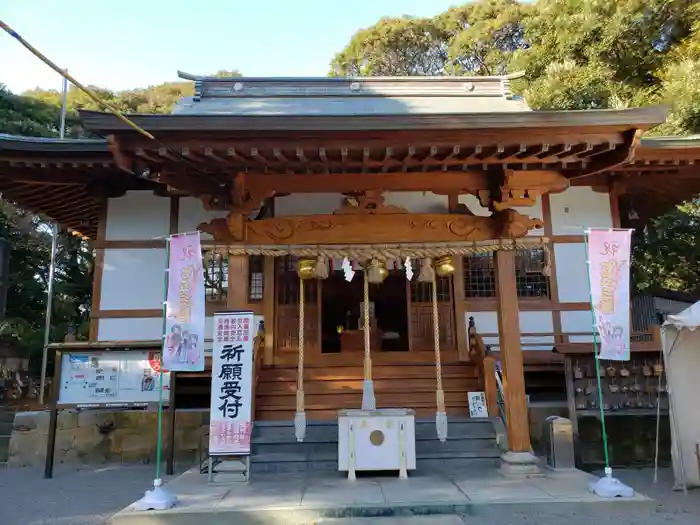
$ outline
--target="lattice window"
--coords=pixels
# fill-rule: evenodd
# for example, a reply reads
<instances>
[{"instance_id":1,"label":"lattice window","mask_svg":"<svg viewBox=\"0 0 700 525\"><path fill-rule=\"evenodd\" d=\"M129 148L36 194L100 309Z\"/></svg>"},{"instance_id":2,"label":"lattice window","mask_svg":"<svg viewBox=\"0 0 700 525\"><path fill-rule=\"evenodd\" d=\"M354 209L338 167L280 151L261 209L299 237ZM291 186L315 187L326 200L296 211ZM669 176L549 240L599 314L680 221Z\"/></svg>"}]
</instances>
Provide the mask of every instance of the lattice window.
<instances>
[{"instance_id":1,"label":"lattice window","mask_svg":"<svg viewBox=\"0 0 700 525\"><path fill-rule=\"evenodd\" d=\"M228 293L228 275L229 273L228 256L224 254L212 254L211 256L205 257L203 262L204 270L205 294L205 300L208 302L226 302Z\"/></svg>"},{"instance_id":2,"label":"lattice window","mask_svg":"<svg viewBox=\"0 0 700 525\"><path fill-rule=\"evenodd\" d=\"M264 291L264 260L263 256L249 256L249 278L248 285L249 301L259 301L263 299Z\"/></svg>"},{"instance_id":3,"label":"lattice window","mask_svg":"<svg viewBox=\"0 0 700 525\"><path fill-rule=\"evenodd\" d=\"M516 254L515 262L516 272L516 284L519 297L533 297L550 298L550 285L549 276L545 275L545 269L547 265L547 257L544 248L533 248L535 249L519 250Z\"/></svg>"},{"instance_id":4,"label":"lattice window","mask_svg":"<svg viewBox=\"0 0 700 525\"><path fill-rule=\"evenodd\" d=\"M475 298L496 297L496 286L494 260L493 253L480 254L464 255L463 260L464 292L466 298Z\"/></svg>"},{"instance_id":5,"label":"lattice window","mask_svg":"<svg viewBox=\"0 0 700 525\"><path fill-rule=\"evenodd\" d=\"M290 256L285 256L276 258L276 283L277 303L281 305L299 303L299 279L296 268L298 258ZM305 282L304 290L305 302L311 304L315 304L317 299L317 282L314 278Z\"/></svg>"},{"instance_id":6,"label":"lattice window","mask_svg":"<svg viewBox=\"0 0 700 525\"><path fill-rule=\"evenodd\" d=\"M411 298L411 302L419 302L432 303L432 288L431 283L417 281L420 274L420 260L413 260L414 270L414 279L410 282ZM452 298L451 289L451 281L449 277L436 277L437 291L437 298L438 302L451 302Z\"/></svg>"},{"instance_id":7,"label":"lattice window","mask_svg":"<svg viewBox=\"0 0 700 525\"><path fill-rule=\"evenodd\" d=\"M519 297L533 297L550 298L550 285L549 276L545 275L545 269L547 265L546 251L542 248L535 248L524 250L517 250L515 258L515 264L517 293ZM463 257L464 290L466 298L487 298L496 296L496 277L494 256L492 252L484 254L474 254Z\"/></svg>"}]
</instances>

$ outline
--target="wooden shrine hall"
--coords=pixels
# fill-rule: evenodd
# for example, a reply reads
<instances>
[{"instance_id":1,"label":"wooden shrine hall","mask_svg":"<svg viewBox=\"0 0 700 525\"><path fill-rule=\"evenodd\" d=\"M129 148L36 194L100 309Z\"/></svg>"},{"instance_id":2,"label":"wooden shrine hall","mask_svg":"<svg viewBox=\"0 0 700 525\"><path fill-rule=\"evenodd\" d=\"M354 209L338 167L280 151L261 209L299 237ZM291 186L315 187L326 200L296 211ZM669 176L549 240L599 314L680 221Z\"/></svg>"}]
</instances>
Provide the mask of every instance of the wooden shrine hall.
<instances>
[{"instance_id":1,"label":"wooden shrine hall","mask_svg":"<svg viewBox=\"0 0 700 525\"><path fill-rule=\"evenodd\" d=\"M700 191L700 138L641 138L644 133L666 119L666 107L579 111L533 111L509 90L510 77L369 78L214 78L180 74L195 83L195 96L181 101L168 115L127 115L156 138L146 138L109 113L81 111L82 124L96 139L66 140L0 136L0 190L5 198L83 235L96 248L91 340L157 339L158 303L145 301L150 280L160 280L163 259L145 252L164 250L162 236L198 228L204 235L208 314L225 309L251 309L264 320L255 403L256 420L291 420L302 410L309 420L334 418L340 408L360 408L366 382L372 380L375 406L414 408L420 418L444 412L450 418L468 416L467 392L485 390L490 410L497 412L493 357L486 358L489 345L502 365L509 448L516 452L530 451L524 370L529 366L557 366L552 349L559 345L592 349L586 288L581 282L583 231L588 227L637 227ZM193 378L190 396L208 399L206 373Z\"/></svg>"}]
</instances>

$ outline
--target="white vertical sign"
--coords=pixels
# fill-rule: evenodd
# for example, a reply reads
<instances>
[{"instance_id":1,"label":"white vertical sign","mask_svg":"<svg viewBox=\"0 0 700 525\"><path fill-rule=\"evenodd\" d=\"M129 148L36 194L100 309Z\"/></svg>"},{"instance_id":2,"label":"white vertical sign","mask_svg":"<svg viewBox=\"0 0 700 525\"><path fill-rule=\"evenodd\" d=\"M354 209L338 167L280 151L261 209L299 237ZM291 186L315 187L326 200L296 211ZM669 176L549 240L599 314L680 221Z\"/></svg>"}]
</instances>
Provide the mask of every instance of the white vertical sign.
<instances>
[{"instance_id":1,"label":"white vertical sign","mask_svg":"<svg viewBox=\"0 0 700 525\"><path fill-rule=\"evenodd\" d=\"M471 418L485 418L489 417L488 411L486 403L485 392L468 392L468 396L469 414Z\"/></svg>"},{"instance_id":2,"label":"white vertical sign","mask_svg":"<svg viewBox=\"0 0 700 525\"><path fill-rule=\"evenodd\" d=\"M600 335L600 359L624 361L630 359L630 276L631 230L606 230L590 229L586 231L588 238L588 257L591 303L597 331Z\"/></svg>"},{"instance_id":3,"label":"white vertical sign","mask_svg":"<svg viewBox=\"0 0 700 525\"><path fill-rule=\"evenodd\" d=\"M250 312L226 312L214 314L214 322L209 449L209 455L247 455L251 453L253 357L254 340L257 330L254 325L254 314Z\"/></svg>"}]
</instances>

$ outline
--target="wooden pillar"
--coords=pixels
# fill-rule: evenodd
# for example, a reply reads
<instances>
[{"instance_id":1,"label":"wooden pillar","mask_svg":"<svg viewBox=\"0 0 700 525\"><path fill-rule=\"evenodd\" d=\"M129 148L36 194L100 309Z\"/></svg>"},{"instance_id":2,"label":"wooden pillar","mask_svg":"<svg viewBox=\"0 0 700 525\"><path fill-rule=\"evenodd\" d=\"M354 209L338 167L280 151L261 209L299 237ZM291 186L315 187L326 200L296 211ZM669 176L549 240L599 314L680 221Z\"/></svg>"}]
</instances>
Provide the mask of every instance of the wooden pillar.
<instances>
[{"instance_id":1,"label":"wooden pillar","mask_svg":"<svg viewBox=\"0 0 700 525\"><path fill-rule=\"evenodd\" d=\"M108 199L103 199L100 204L99 219L96 241L96 254L93 263L93 274L92 293L91 312L89 330L89 341L95 341L98 339L99 325L99 313L101 306L101 297L105 252L104 243L106 239L107 215Z\"/></svg>"},{"instance_id":2,"label":"wooden pillar","mask_svg":"<svg viewBox=\"0 0 700 525\"><path fill-rule=\"evenodd\" d=\"M275 288L275 257L267 256L264 261L263 308L263 312L265 328L263 365L274 365L274 342L276 293Z\"/></svg>"},{"instance_id":3,"label":"wooden pillar","mask_svg":"<svg viewBox=\"0 0 700 525\"><path fill-rule=\"evenodd\" d=\"M515 268L515 250L500 250L495 253L498 309L499 343L504 379L504 392L509 446L511 453L530 452L531 448L524 376L523 358L520 342L519 318Z\"/></svg>"},{"instance_id":4,"label":"wooden pillar","mask_svg":"<svg viewBox=\"0 0 700 525\"><path fill-rule=\"evenodd\" d=\"M453 257L455 267L455 271L452 278L453 294L453 306L455 318L455 324L458 361L470 361L467 340L469 336L466 321L466 313L464 309L465 302L464 287L463 260L463 256L457 255Z\"/></svg>"},{"instance_id":5,"label":"wooden pillar","mask_svg":"<svg viewBox=\"0 0 700 525\"><path fill-rule=\"evenodd\" d=\"M243 310L248 308L248 289L249 267L249 260L247 255L241 255L231 256L230 254L228 267L229 271L229 281L227 301L227 308L232 309L238 309Z\"/></svg>"}]
</instances>

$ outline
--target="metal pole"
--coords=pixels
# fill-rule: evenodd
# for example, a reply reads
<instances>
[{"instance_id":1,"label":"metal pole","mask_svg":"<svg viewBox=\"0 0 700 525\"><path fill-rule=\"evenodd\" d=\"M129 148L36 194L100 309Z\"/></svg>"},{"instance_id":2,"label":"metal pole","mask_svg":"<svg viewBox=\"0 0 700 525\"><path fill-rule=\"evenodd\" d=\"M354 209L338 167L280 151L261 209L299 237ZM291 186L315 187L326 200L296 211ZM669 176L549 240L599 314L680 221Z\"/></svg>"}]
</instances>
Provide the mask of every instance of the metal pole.
<instances>
[{"instance_id":1,"label":"metal pole","mask_svg":"<svg viewBox=\"0 0 700 525\"><path fill-rule=\"evenodd\" d=\"M59 131L61 140L65 137L65 127L66 121L67 103L68 81L64 75L63 79L62 96L62 102L60 118L60 129ZM69 70L65 70L66 74Z\"/></svg>"},{"instance_id":2,"label":"metal pole","mask_svg":"<svg viewBox=\"0 0 700 525\"><path fill-rule=\"evenodd\" d=\"M55 222L52 226L52 239L47 294L44 339L40 382L39 403L43 405L46 382L46 372L48 356L48 346L50 339L53 294L56 259L58 228ZM59 130L60 138L64 138L65 134L65 129L67 106L67 97L68 85L66 77L62 77L62 102L60 118L60 126Z\"/></svg>"},{"instance_id":3,"label":"metal pole","mask_svg":"<svg viewBox=\"0 0 700 525\"><path fill-rule=\"evenodd\" d=\"M48 282L44 338L40 384L39 401L40 405L44 403L44 395L46 380L46 374L48 354L48 345L50 340L50 336L54 279L56 258L58 229L55 223L52 226L52 240L50 261Z\"/></svg>"}]
</instances>

